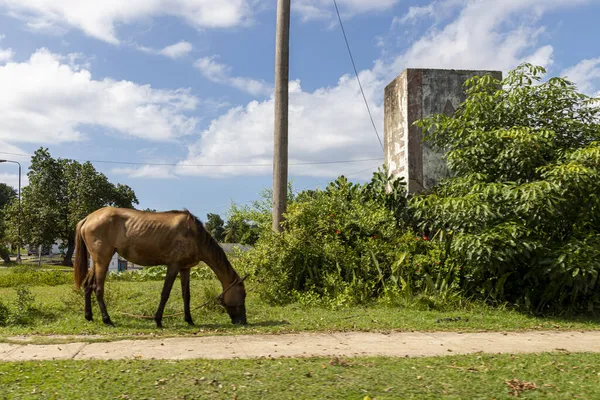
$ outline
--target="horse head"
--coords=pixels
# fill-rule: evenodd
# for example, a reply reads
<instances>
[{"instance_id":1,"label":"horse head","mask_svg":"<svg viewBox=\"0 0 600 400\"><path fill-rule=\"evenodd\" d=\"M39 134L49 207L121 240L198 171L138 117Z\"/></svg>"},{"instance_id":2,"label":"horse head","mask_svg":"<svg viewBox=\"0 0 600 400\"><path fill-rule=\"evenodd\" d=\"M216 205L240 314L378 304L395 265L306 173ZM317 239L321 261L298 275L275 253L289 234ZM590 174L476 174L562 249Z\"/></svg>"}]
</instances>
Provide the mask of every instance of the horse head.
<instances>
[{"instance_id":1,"label":"horse head","mask_svg":"<svg viewBox=\"0 0 600 400\"><path fill-rule=\"evenodd\" d=\"M237 278L219 297L219 302L226 310L230 317L233 324L240 324L245 325L247 321L245 303L246 293L243 281L249 276L247 275L243 278Z\"/></svg>"}]
</instances>

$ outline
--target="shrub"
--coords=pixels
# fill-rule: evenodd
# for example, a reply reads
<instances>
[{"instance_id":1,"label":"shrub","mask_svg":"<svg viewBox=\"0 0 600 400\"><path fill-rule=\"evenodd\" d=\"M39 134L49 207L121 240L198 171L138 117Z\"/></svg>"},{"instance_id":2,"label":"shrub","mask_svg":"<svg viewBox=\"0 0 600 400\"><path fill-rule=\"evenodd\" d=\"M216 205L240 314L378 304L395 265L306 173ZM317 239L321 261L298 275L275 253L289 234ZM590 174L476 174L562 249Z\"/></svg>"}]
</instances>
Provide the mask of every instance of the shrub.
<instances>
[{"instance_id":1,"label":"shrub","mask_svg":"<svg viewBox=\"0 0 600 400\"><path fill-rule=\"evenodd\" d=\"M35 303L35 297L27 287L23 286L15 288L17 296L16 300L12 304L6 305L0 298L0 326L19 325L27 325L32 323L36 312Z\"/></svg>"},{"instance_id":2,"label":"shrub","mask_svg":"<svg viewBox=\"0 0 600 400\"><path fill-rule=\"evenodd\" d=\"M0 326L7 326L10 320L10 311L7 305L0 299Z\"/></svg>"},{"instance_id":3,"label":"shrub","mask_svg":"<svg viewBox=\"0 0 600 400\"><path fill-rule=\"evenodd\" d=\"M40 285L55 286L65 284L69 284L73 282L73 277L72 273L59 270L53 270L37 269L37 267L26 265L19 265L17 266L10 267L7 273L0 274L0 287L16 287L21 285L34 286L42 286Z\"/></svg>"},{"instance_id":4,"label":"shrub","mask_svg":"<svg viewBox=\"0 0 600 400\"><path fill-rule=\"evenodd\" d=\"M600 110L598 101L576 92L574 85L565 79L556 78L540 83L544 69L525 64L510 73L502 83L489 77L474 78L469 81L468 97L453 116L436 115L416 123L426 131L426 137L435 148L445 151L445 157L454 176L439 185L429 193L411 198L409 206L413 219L421 230L443 233L448 240L449 262L463 266L460 283L466 294L519 304L539 312L567 308L582 308L593 309L600 306L600 296L598 292L600 265L600 194L597 183L600 178Z\"/></svg>"},{"instance_id":5,"label":"shrub","mask_svg":"<svg viewBox=\"0 0 600 400\"><path fill-rule=\"evenodd\" d=\"M265 229L253 250L241 257L241 262L246 263L265 283L261 288L261 296L268 301L275 303L285 303L293 301L309 302L326 300L332 304L368 303L384 295L396 295L402 290L417 290L425 287L428 274L438 275L444 267L440 245L416 235L412 230L403 228L406 199L404 193L404 183L400 180L391 180L386 170L375 172L372 181L365 185L353 184L344 177L339 178L325 189L300 193L289 205L285 218L285 229L281 234ZM389 181L392 191L386 192L385 188Z\"/></svg>"}]
</instances>

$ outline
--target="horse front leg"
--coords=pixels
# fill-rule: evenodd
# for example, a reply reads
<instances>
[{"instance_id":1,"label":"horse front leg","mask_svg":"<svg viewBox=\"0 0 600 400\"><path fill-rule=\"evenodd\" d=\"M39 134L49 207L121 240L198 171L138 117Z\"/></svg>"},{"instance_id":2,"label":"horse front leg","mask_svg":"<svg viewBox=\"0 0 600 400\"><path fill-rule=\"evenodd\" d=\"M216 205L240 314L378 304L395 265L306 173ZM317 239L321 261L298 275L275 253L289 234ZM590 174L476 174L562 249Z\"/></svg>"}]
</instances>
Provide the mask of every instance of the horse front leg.
<instances>
[{"instance_id":1,"label":"horse front leg","mask_svg":"<svg viewBox=\"0 0 600 400\"><path fill-rule=\"evenodd\" d=\"M160 303L154 319L158 328L162 328L162 320L164 309L168 300L173 284L179 272L179 267L167 266L167 272L166 277L164 283L163 290L162 290Z\"/></svg>"},{"instance_id":2,"label":"horse front leg","mask_svg":"<svg viewBox=\"0 0 600 400\"><path fill-rule=\"evenodd\" d=\"M190 305L190 268L182 269L180 271L182 294L184 305L184 319L189 325L193 326L194 324L191 316Z\"/></svg>"}]
</instances>

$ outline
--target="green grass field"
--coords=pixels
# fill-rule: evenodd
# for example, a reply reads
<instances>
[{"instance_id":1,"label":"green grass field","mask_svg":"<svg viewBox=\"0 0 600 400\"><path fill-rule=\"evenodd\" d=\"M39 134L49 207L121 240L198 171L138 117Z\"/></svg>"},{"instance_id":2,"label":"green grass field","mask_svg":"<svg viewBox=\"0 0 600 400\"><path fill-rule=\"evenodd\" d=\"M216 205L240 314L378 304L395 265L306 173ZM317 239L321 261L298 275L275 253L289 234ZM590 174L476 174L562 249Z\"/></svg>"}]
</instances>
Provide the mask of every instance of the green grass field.
<instances>
[{"instance_id":1,"label":"green grass field","mask_svg":"<svg viewBox=\"0 0 600 400\"><path fill-rule=\"evenodd\" d=\"M362 399L494 399L517 398L596 399L600 397L600 354L538 354L534 355L479 355L408 359L376 358L333 359L327 358L296 359L159 361L145 360L111 361L58 361L6 363L0 364L0 377L1 397L16 399L70 399L75 398L98 399Z\"/></svg>"},{"instance_id":2,"label":"green grass field","mask_svg":"<svg viewBox=\"0 0 600 400\"><path fill-rule=\"evenodd\" d=\"M119 312L141 315L153 315L158 304L162 285L162 281L130 282L110 282L106 286L106 299L108 310L117 327L107 327L102 324L96 301L93 296L94 322L87 322L83 316L83 299L81 293L73 291L72 284L64 284L56 286L35 286L29 288L34 297L34 308L27 323L0 327L0 341L9 341L15 335L102 335L95 340L115 340L127 337L142 337L188 335L214 335L234 332L238 334L265 333L286 333L302 331L346 331L350 330L395 331L501 331L535 329L575 329L588 330L600 328L598 317L582 315L577 317L536 317L509 310L472 304L449 311L422 310L417 307L406 308L383 306L329 308L294 304L286 306L272 306L261 301L255 292L250 292L247 298L248 326L233 326L224 310L215 306L192 311L196 326L188 326L181 315L163 320L164 329L157 329L153 321L124 315ZM216 281L193 280L191 284L192 308L217 295L221 285ZM183 308L180 284L176 281L164 314L181 312ZM0 286L0 299L9 306L15 302L17 296L15 288ZM59 340L55 338L42 337L38 341Z\"/></svg>"}]
</instances>

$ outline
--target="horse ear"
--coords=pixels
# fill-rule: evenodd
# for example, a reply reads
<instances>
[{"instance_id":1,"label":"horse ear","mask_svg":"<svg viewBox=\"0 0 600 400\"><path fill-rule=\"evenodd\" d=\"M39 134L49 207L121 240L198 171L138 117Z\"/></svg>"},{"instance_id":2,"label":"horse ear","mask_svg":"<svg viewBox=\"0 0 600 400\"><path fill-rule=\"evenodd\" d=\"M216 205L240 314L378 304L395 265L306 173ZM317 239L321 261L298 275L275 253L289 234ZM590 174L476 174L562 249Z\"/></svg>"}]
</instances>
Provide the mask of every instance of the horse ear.
<instances>
[{"instance_id":1,"label":"horse ear","mask_svg":"<svg viewBox=\"0 0 600 400\"><path fill-rule=\"evenodd\" d=\"M190 230L194 228L194 220L190 213L188 211L186 220L186 224Z\"/></svg>"}]
</instances>

